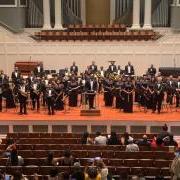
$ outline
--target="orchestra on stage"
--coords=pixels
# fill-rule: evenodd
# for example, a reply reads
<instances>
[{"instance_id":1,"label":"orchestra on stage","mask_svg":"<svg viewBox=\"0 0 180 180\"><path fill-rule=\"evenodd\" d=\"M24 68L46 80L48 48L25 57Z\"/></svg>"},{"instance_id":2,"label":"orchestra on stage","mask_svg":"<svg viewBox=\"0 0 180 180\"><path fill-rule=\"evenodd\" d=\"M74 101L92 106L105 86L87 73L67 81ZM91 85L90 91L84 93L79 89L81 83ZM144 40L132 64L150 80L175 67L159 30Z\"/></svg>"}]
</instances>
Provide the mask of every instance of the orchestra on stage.
<instances>
[{"instance_id":1,"label":"orchestra on stage","mask_svg":"<svg viewBox=\"0 0 180 180\"><path fill-rule=\"evenodd\" d=\"M89 109L96 109L95 98L99 95L103 96L104 103L103 106L118 109L123 112L128 113L133 113L134 111L133 107L138 104L139 110L149 111L160 114L162 112L163 104L173 107L177 109L180 107L180 77L175 77L171 76L167 77L163 77L160 73L157 73L156 69L152 64L147 70L146 74L140 76L136 76L134 67L129 61L123 70L120 65L116 65L116 61L109 61L110 65L106 70L103 66L98 67L94 60L84 72L79 72L78 66L73 62L71 68L62 69L57 73L49 74L44 70L42 65L37 66L28 76L23 76L16 66L10 78L1 69L0 74L0 111L2 112L4 107L6 109L16 108L19 115L28 114L28 109L30 108L34 111L40 112L42 108L46 109L48 115L54 115L56 111L61 111L68 108L64 106L73 107L81 107L84 102L87 105Z\"/></svg>"}]
</instances>

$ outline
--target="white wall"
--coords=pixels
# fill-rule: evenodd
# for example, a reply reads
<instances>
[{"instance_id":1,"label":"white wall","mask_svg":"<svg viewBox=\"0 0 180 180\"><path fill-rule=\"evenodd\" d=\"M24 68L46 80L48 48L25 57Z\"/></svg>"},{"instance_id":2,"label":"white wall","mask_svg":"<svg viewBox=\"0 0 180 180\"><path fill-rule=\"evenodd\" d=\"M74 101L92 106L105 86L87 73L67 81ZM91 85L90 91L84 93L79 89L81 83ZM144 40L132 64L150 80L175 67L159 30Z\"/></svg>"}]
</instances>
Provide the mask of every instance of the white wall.
<instances>
[{"instance_id":1,"label":"white wall","mask_svg":"<svg viewBox=\"0 0 180 180\"><path fill-rule=\"evenodd\" d=\"M4 42L0 40L0 69L4 69L6 73L10 74L13 69L15 61L29 60L31 55L33 61L34 60L43 61L45 69L54 69L58 70L62 68L69 67L72 63L72 61L76 61L80 69L83 70L90 64L92 60L95 60L98 66L102 66L107 67L109 60L115 60L117 65L118 64L122 66L126 65L129 60L135 66L136 74L139 75L144 74L150 64L154 64L157 68L160 66L167 66L174 67L174 58L176 61L176 67L180 66L180 34L171 34L166 36L155 42L88 42L75 42L41 42L41 43L33 41L28 42L27 39L24 39L16 41L13 39L11 42L10 38Z\"/></svg>"}]
</instances>

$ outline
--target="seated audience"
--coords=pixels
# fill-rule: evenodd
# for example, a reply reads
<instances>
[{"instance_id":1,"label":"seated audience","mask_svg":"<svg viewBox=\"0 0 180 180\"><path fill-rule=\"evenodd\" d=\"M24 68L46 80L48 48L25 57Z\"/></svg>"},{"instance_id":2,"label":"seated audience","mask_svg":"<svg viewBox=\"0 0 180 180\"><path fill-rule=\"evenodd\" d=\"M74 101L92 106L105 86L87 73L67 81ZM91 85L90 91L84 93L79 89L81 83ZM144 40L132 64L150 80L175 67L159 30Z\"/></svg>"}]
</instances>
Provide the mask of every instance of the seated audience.
<instances>
[{"instance_id":1,"label":"seated audience","mask_svg":"<svg viewBox=\"0 0 180 180\"><path fill-rule=\"evenodd\" d=\"M130 144L126 145L126 152L138 152L139 150L139 148L137 144L135 144L133 140L128 140L128 143Z\"/></svg>"},{"instance_id":2,"label":"seated audience","mask_svg":"<svg viewBox=\"0 0 180 180\"><path fill-rule=\"evenodd\" d=\"M123 136L121 137L120 142L121 145L128 145L129 143L128 142L129 140L133 140L133 139L129 134L128 132L125 132Z\"/></svg>"},{"instance_id":3,"label":"seated audience","mask_svg":"<svg viewBox=\"0 0 180 180\"><path fill-rule=\"evenodd\" d=\"M89 167L85 173L85 180L101 180L101 176L99 172L98 174L98 171L96 167Z\"/></svg>"},{"instance_id":4,"label":"seated audience","mask_svg":"<svg viewBox=\"0 0 180 180\"><path fill-rule=\"evenodd\" d=\"M105 165L102 159L100 159L96 162L96 166L101 176L101 180L107 180L108 176L108 169Z\"/></svg>"},{"instance_id":5,"label":"seated audience","mask_svg":"<svg viewBox=\"0 0 180 180\"><path fill-rule=\"evenodd\" d=\"M175 154L175 156L174 161L173 159L170 169L171 173L172 171L173 176L172 180L179 180L180 178L180 149L178 149Z\"/></svg>"},{"instance_id":6,"label":"seated audience","mask_svg":"<svg viewBox=\"0 0 180 180\"><path fill-rule=\"evenodd\" d=\"M170 135L168 136L163 139L164 145L165 146L173 146L177 147L178 145L178 144L174 139L173 135Z\"/></svg>"},{"instance_id":7,"label":"seated audience","mask_svg":"<svg viewBox=\"0 0 180 180\"><path fill-rule=\"evenodd\" d=\"M59 178L59 173L57 168L52 168L54 169L51 169L49 174L51 174L48 176L48 180L58 180Z\"/></svg>"},{"instance_id":8,"label":"seated audience","mask_svg":"<svg viewBox=\"0 0 180 180\"><path fill-rule=\"evenodd\" d=\"M81 168L80 164L81 163L78 162L74 163L73 170L71 177L72 180L84 180L85 179L85 175L82 169Z\"/></svg>"},{"instance_id":9,"label":"seated audience","mask_svg":"<svg viewBox=\"0 0 180 180\"><path fill-rule=\"evenodd\" d=\"M107 141L107 137L106 136L102 136L100 132L98 132L97 131L96 136L94 140L94 143L98 145L106 145Z\"/></svg>"},{"instance_id":10,"label":"seated audience","mask_svg":"<svg viewBox=\"0 0 180 180\"><path fill-rule=\"evenodd\" d=\"M72 166L74 163L74 158L71 154L71 151L69 149L65 149L67 150L64 150L64 154L59 160L59 161L60 164L58 165L63 166Z\"/></svg>"},{"instance_id":11,"label":"seated audience","mask_svg":"<svg viewBox=\"0 0 180 180\"><path fill-rule=\"evenodd\" d=\"M138 143L139 146L146 146L150 147L150 143L151 144L149 140L148 142L148 138L147 135L143 135L143 139L139 140Z\"/></svg>"},{"instance_id":12,"label":"seated audience","mask_svg":"<svg viewBox=\"0 0 180 180\"><path fill-rule=\"evenodd\" d=\"M168 131L168 127L166 123L162 128L162 133L161 131L157 138L162 139L162 140L166 137L171 135L170 131L169 133Z\"/></svg>"},{"instance_id":13,"label":"seated audience","mask_svg":"<svg viewBox=\"0 0 180 180\"><path fill-rule=\"evenodd\" d=\"M90 137L88 132L85 132L82 137L81 142L83 144L90 145L88 144L93 144L93 141Z\"/></svg>"},{"instance_id":14,"label":"seated audience","mask_svg":"<svg viewBox=\"0 0 180 180\"><path fill-rule=\"evenodd\" d=\"M45 160L45 165L47 166L51 166L58 165L55 163L57 163L55 159L54 160L54 156L53 152L48 152L48 156Z\"/></svg>"},{"instance_id":15,"label":"seated audience","mask_svg":"<svg viewBox=\"0 0 180 180\"><path fill-rule=\"evenodd\" d=\"M108 138L107 144L110 145L119 145L120 143L119 144L119 139L116 133L115 132L111 132L110 138Z\"/></svg>"},{"instance_id":16,"label":"seated audience","mask_svg":"<svg viewBox=\"0 0 180 180\"><path fill-rule=\"evenodd\" d=\"M16 173L15 171L11 177L11 180L29 180L25 177L24 177L20 171L16 171Z\"/></svg>"}]
</instances>

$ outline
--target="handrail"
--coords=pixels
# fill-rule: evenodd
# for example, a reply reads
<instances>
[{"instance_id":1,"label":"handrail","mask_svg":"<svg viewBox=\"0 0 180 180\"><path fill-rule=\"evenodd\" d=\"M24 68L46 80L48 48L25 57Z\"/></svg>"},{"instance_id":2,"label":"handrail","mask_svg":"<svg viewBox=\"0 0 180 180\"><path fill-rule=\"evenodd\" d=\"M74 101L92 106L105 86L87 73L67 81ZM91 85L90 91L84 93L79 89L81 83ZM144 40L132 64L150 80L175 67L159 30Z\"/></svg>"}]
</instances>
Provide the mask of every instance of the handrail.
<instances>
[{"instance_id":1,"label":"handrail","mask_svg":"<svg viewBox=\"0 0 180 180\"><path fill-rule=\"evenodd\" d=\"M7 30L11 31L12 33L16 33L15 34L24 32L24 30L23 29L19 29L19 30L9 26L3 22L1 20L0 22L0 26L1 26Z\"/></svg>"}]
</instances>

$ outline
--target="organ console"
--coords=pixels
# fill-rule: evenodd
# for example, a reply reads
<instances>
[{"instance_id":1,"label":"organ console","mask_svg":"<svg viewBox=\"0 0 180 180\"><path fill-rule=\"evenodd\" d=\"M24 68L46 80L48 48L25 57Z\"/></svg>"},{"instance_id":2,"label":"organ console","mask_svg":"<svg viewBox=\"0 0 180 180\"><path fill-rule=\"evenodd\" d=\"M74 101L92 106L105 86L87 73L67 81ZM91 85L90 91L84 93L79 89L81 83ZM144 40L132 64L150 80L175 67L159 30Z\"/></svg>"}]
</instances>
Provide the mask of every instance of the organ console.
<instances>
[{"instance_id":1,"label":"organ console","mask_svg":"<svg viewBox=\"0 0 180 180\"><path fill-rule=\"evenodd\" d=\"M43 66L43 63L40 61L18 61L13 65L16 67L18 67L18 69L21 73L23 75L28 75L33 71L34 71L36 67L40 65L41 66Z\"/></svg>"}]
</instances>

